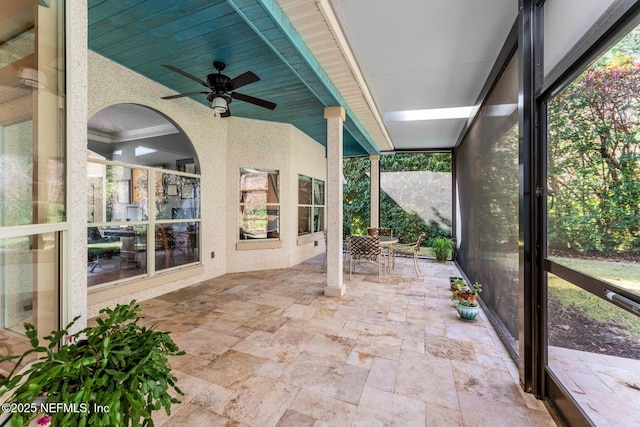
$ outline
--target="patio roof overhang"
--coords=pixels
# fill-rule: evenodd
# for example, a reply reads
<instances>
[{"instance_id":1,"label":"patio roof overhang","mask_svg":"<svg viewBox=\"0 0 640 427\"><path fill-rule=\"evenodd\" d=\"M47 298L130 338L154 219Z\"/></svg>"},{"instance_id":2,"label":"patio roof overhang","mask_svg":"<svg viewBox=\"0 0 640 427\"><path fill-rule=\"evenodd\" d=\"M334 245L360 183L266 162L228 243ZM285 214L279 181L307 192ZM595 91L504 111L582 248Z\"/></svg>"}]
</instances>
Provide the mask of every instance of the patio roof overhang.
<instances>
[{"instance_id":1,"label":"patio roof overhang","mask_svg":"<svg viewBox=\"0 0 640 427\"><path fill-rule=\"evenodd\" d=\"M337 87L274 0L185 0L178 2L161 2L150 7L149 3L141 0L114 3L89 0L89 48L94 51L142 75L167 87L167 95L197 91L203 89L195 82L161 66L168 64L204 79L207 74L214 72L212 61L222 61L227 65L224 74L233 78L251 69L261 80L243 88L239 92L276 103L277 109L270 110L237 100L229 107L233 116L293 124L322 145L327 145L327 128L323 113L325 106L342 106L346 112L343 147L345 156L376 154L393 148L372 104L363 99L361 86L352 78L342 83L342 89ZM205 95L191 97L194 101L210 106ZM338 62L345 62L344 57L338 56ZM328 26L326 34L331 35Z\"/></svg>"}]
</instances>

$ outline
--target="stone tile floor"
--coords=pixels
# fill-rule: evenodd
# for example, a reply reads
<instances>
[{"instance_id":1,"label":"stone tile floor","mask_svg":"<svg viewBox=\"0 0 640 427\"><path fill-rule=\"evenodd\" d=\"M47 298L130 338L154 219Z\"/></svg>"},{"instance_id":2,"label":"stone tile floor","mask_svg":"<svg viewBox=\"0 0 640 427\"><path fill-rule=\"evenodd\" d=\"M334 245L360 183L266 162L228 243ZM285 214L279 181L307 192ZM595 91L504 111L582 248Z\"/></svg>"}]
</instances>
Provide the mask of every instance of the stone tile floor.
<instances>
[{"instance_id":1,"label":"stone tile floor","mask_svg":"<svg viewBox=\"0 0 640 427\"><path fill-rule=\"evenodd\" d=\"M549 368L563 384L571 395L594 424L600 427L635 426L640 426L640 360L624 358L556 347L549 347Z\"/></svg>"},{"instance_id":2,"label":"stone tile floor","mask_svg":"<svg viewBox=\"0 0 640 427\"><path fill-rule=\"evenodd\" d=\"M230 274L141 303L146 323L156 323L159 330L171 331L175 341L187 354L170 361L183 393L182 403L173 406L170 418L163 412L154 415L155 425L172 426L462 426L556 426L545 406L518 386L516 368L484 314L473 323L460 321L450 299L448 277L459 273L453 265L421 260L422 277L416 279L410 259L400 259L392 272L378 283L376 267L363 265L351 280L345 275L347 294L341 299L324 297L325 271L320 256L289 269Z\"/></svg>"}]
</instances>

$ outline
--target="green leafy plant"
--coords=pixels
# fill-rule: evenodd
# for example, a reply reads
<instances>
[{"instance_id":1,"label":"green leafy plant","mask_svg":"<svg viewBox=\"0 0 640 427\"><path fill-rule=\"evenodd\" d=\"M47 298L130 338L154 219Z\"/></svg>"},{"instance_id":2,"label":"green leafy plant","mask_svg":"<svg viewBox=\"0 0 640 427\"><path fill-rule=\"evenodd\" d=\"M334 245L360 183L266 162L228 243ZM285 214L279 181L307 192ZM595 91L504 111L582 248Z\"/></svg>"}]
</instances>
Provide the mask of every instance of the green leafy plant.
<instances>
[{"instance_id":1,"label":"green leafy plant","mask_svg":"<svg viewBox=\"0 0 640 427\"><path fill-rule=\"evenodd\" d=\"M454 280L454 282L456 289L453 291L452 300L457 301L469 301L475 304L475 300L478 294L482 292L482 286L480 283L476 282L470 287L465 284L463 280L459 279Z\"/></svg>"},{"instance_id":2,"label":"green leafy plant","mask_svg":"<svg viewBox=\"0 0 640 427\"><path fill-rule=\"evenodd\" d=\"M454 248L454 244L452 239L445 238L441 237L437 237L430 240L429 245L433 250L437 261L444 261L448 260L453 253Z\"/></svg>"},{"instance_id":3,"label":"green leafy plant","mask_svg":"<svg viewBox=\"0 0 640 427\"><path fill-rule=\"evenodd\" d=\"M469 300L459 299L458 302L459 305L467 307L478 307L478 306L477 302L473 302Z\"/></svg>"},{"instance_id":4,"label":"green leafy plant","mask_svg":"<svg viewBox=\"0 0 640 427\"><path fill-rule=\"evenodd\" d=\"M476 282L465 292L468 293L466 294L477 295L482 292L482 284Z\"/></svg>"},{"instance_id":5,"label":"green leafy plant","mask_svg":"<svg viewBox=\"0 0 640 427\"><path fill-rule=\"evenodd\" d=\"M101 310L96 327L89 327L70 336L68 332L78 318L69 323L66 328L44 337L48 344L43 347L39 341L37 331L33 325L25 323L26 335L32 347L20 356L0 356L0 361L17 360L16 366L5 381L0 383L0 396L9 395L7 403L25 404L38 403L68 405L49 414L53 426L153 426L151 415L153 411L163 408L169 415L171 404L180 402L169 393L170 388L178 394L183 394L176 384L177 378L171 374L168 357L183 355L167 332L156 331L153 327L145 327L138 324L141 318L136 314L141 310L134 300L129 304ZM29 424L36 414L32 407L20 412L13 412L10 425L16 427ZM19 375L15 373L24 358L33 353L39 354L40 358Z\"/></svg>"},{"instance_id":6,"label":"green leafy plant","mask_svg":"<svg viewBox=\"0 0 640 427\"><path fill-rule=\"evenodd\" d=\"M453 284L456 288L458 290L464 290L468 287L467 286L463 279L458 277L455 277L453 280Z\"/></svg>"}]
</instances>

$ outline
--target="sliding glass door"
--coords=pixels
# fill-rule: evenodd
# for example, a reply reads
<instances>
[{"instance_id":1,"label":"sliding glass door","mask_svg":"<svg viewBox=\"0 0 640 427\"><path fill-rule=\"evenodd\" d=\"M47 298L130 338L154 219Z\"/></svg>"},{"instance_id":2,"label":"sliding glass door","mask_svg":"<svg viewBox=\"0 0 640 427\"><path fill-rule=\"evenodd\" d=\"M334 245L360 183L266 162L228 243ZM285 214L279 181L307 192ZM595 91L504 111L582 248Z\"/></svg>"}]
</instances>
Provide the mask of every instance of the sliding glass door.
<instances>
[{"instance_id":1,"label":"sliding glass door","mask_svg":"<svg viewBox=\"0 0 640 427\"><path fill-rule=\"evenodd\" d=\"M559 407L571 407L596 425L640 425L640 264L640 28L635 28L621 39L546 102L546 250L543 265L546 294L546 395Z\"/></svg>"}]
</instances>

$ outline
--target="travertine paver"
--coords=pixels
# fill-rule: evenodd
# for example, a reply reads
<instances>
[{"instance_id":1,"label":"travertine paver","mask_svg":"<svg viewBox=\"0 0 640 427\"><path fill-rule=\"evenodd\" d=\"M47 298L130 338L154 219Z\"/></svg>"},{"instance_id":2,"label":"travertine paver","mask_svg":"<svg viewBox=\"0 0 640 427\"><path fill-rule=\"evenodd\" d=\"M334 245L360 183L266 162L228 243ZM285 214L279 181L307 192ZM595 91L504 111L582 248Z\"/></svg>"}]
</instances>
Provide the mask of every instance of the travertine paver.
<instances>
[{"instance_id":1,"label":"travertine paver","mask_svg":"<svg viewBox=\"0 0 640 427\"><path fill-rule=\"evenodd\" d=\"M186 392L181 404L174 405L171 417L161 412L153 416L158 426L230 425L267 427L272 426L495 426L500 425L555 426L544 406L520 390L514 375L513 363L484 316L472 324L459 320L448 291L448 276L459 275L453 264L421 260L422 277L416 279L410 259L398 259L394 270L378 284L376 268L364 266L346 283L347 294L341 299L324 297L325 270L320 256L290 269L230 274L142 303L145 322L158 324L158 328L172 331L173 338L188 354L171 360L179 385Z\"/></svg>"}]
</instances>

